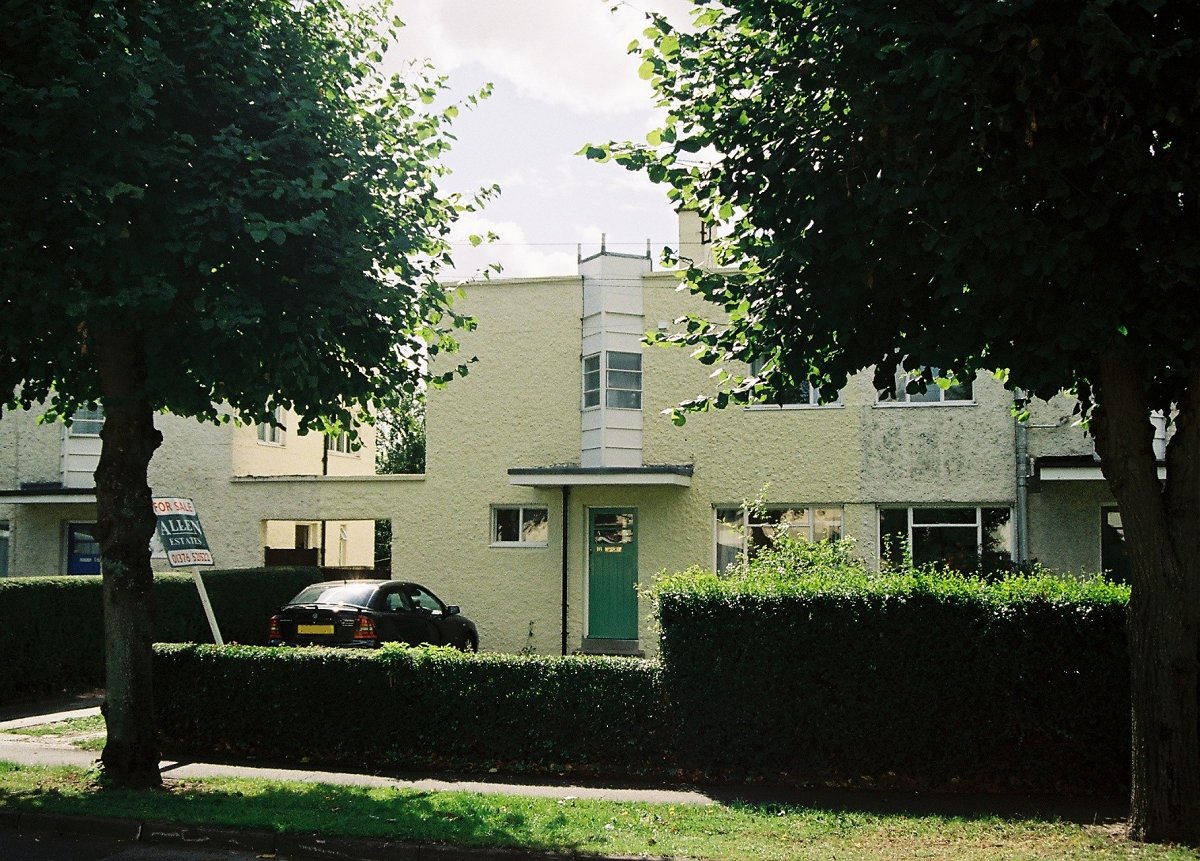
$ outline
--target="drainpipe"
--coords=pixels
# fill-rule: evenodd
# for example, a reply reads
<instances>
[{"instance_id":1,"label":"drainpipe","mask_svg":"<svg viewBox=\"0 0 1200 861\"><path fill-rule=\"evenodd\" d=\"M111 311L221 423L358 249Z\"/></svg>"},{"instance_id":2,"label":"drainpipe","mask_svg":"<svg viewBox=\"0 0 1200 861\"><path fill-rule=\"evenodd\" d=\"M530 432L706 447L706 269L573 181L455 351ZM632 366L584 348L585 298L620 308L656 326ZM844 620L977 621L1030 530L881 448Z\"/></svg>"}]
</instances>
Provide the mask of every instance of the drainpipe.
<instances>
[{"instance_id":1,"label":"drainpipe","mask_svg":"<svg viewBox=\"0 0 1200 861\"><path fill-rule=\"evenodd\" d=\"M561 538L562 542L561 565L561 653L564 657L568 652L568 536L570 485L563 484L562 491Z\"/></svg>"},{"instance_id":2,"label":"drainpipe","mask_svg":"<svg viewBox=\"0 0 1200 861\"><path fill-rule=\"evenodd\" d=\"M320 543L319 566L323 568L326 564L326 541L327 525L323 515L320 524ZM329 438L323 435L322 468L322 476L328 476L328 466Z\"/></svg>"},{"instance_id":3,"label":"drainpipe","mask_svg":"<svg viewBox=\"0 0 1200 861\"><path fill-rule=\"evenodd\" d=\"M1015 527L1016 549L1016 564L1025 565L1029 559L1028 534L1028 444L1027 436L1028 428L1026 423L1017 419L1015 423L1016 497ZM1017 389L1014 393L1018 399L1024 400L1025 396L1023 390Z\"/></svg>"}]
</instances>

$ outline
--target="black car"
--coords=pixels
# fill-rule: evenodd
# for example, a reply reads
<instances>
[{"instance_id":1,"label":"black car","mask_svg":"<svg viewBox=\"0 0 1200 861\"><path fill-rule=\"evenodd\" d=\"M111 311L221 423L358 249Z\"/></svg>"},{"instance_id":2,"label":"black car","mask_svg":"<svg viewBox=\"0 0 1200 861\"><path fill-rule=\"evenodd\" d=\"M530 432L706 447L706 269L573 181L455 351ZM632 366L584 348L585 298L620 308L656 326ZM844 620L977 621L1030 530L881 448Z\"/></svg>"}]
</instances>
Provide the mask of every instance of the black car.
<instances>
[{"instance_id":1,"label":"black car","mask_svg":"<svg viewBox=\"0 0 1200 861\"><path fill-rule=\"evenodd\" d=\"M271 617L268 641L271 646L317 645L364 648L373 648L384 642L447 645L466 651L475 651L479 645L476 625L461 614L458 606L445 604L427 589L415 583L392 580L350 580L316 583L305 588Z\"/></svg>"}]
</instances>

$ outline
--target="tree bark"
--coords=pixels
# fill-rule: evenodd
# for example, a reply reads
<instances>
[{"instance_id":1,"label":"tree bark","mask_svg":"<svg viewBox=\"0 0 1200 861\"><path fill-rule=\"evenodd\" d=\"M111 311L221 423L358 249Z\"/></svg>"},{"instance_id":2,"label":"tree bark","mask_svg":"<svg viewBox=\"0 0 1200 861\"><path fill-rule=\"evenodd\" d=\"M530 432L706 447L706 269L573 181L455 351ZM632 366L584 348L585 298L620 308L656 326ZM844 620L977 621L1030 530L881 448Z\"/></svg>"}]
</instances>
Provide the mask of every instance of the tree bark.
<instances>
[{"instance_id":1,"label":"tree bark","mask_svg":"<svg viewBox=\"0 0 1200 861\"><path fill-rule=\"evenodd\" d=\"M1175 432L1168 445L1166 483L1158 479L1143 369L1110 356L1100 363L1099 406L1093 419L1093 430L1102 468L1119 507L1131 566L1132 590L1128 620L1131 665L1132 729L1130 836L1143 841L1200 844L1200 734L1198 730L1197 683L1200 666L1200 510L1200 374L1196 374L1177 407Z\"/></svg>"},{"instance_id":2,"label":"tree bark","mask_svg":"<svg viewBox=\"0 0 1200 861\"><path fill-rule=\"evenodd\" d=\"M146 359L140 333L134 329L93 332L92 345L99 371L105 416L100 463L95 474L97 505L96 537L100 545L102 560L106 679L105 715L108 738L100 759L106 778L119 785L146 787L162 785L154 720L152 669L153 616L153 578L150 559L150 542L155 526L147 468L162 438L153 423L153 408L146 394Z\"/></svg>"}]
</instances>

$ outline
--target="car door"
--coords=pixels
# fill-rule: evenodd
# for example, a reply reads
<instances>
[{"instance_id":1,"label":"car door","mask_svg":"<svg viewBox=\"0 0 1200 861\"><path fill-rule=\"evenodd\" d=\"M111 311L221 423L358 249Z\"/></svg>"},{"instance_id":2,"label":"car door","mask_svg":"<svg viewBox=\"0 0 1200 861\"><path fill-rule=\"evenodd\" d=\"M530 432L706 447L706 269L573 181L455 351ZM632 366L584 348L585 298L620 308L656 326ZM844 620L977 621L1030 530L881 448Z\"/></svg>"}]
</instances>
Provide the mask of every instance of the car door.
<instances>
[{"instance_id":1,"label":"car door","mask_svg":"<svg viewBox=\"0 0 1200 861\"><path fill-rule=\"evenodd\" d=\"M417 584L405 584L405 593L415 612L425 623L428 637L427 642L436 645L445 645L449 644L447 617L444 604L430 592Z\"/></svg>"},{"instance_id":2,"label":"car door","mask_svg":"<svg viewBox=\"0 0 1200 861\"><path fill-rule=\"evenodd\" d=\"M428 613L420 611L414 606L402 584L387 586L380 590L378 612L381 623L381 640L407 643L412 646L424 643L436 643L436 630L431 631Z\"/></svg>"}]
</instances>

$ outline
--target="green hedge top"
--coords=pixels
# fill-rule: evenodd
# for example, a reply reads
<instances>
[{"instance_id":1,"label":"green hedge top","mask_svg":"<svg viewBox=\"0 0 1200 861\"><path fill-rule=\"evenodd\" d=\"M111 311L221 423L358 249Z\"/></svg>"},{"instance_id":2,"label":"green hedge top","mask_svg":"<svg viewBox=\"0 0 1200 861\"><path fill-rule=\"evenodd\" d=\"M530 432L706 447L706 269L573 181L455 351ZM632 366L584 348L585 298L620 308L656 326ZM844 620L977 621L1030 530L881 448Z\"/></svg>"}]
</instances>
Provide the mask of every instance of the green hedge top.
<instances>
[{"instance_id":1,"label":"green hedge top","mask_svg":"<svg viewBox=\"0 0 1200 861\"><path fill-rule=\"evenodd\" d=\"M852 542L810 543L785 537L722 577L700 567L660 577L653 590L657 605L685 605L714 600L800 598L824 602L897 601L920 598L938 602L975 603L998 610L1030 605L1073 605L1086 614L1092 608L1128 605L1130 586L1109 582L1101 575L1082 577L1060 576L1040 567L990 580L932 566L914 567L910 565L873 572L853 556Z\"/></svg>"}]
</instances>

